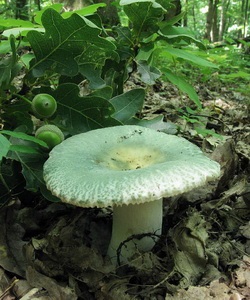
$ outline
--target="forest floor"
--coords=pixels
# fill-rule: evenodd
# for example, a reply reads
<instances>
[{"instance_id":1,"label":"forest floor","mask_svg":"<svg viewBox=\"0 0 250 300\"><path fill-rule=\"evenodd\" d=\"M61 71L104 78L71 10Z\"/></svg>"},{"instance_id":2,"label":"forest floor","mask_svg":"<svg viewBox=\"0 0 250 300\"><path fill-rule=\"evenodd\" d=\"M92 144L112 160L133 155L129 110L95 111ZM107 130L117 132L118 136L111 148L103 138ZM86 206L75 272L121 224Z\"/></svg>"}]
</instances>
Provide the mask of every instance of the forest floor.
<instances>
[{"instance_id":1,"label":"forest floor","mask_svg":"<svg viewBox=\"0 0 250 300\"><path fill-rule=\"evenodd\" d=\"M61 203L52 203L40 198L40 195L24 192L10 202L8 206L0 209L0 300L28 299L55 300L72 300L76 299L93 300L129 300L133 299L150 300L190 299L195 300L231 300L250 299L250 184L249 180L250 168L250 133L249 98L234 90L232 86L212 86L197 84L196 88L204 107L202 113L185 108L193 105L170 84L159 82L147 90L147 98L141 116L148 119L162 114L166 123L161 126L168 133L177 133L198 145L210 157L221 164L221 177L215 182L200 189L181 196L164 200L164 219L163 236L150 253L135 253L134 257L126 264L114 267L105 256L111 232L111 210L75 208ZM204 137L204 127L210 130ZM130 85L137 86L136 78ZM196 132L203 132L202 136Z\"/></svg>"}]
</instances>

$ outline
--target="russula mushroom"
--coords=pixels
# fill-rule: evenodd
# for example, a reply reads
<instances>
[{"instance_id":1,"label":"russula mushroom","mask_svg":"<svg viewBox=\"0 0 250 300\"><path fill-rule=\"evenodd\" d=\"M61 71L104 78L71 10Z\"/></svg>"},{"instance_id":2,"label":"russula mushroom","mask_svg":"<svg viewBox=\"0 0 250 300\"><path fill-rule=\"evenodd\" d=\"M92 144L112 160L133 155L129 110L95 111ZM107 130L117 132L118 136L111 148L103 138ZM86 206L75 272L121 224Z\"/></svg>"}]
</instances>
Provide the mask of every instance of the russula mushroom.
<instances>
[{"instance_id":1,"label":"russula mushroom","mask_svg":"<svg viewBox=\"0 0 250 300\"><path fill-rule=\"evenodd\" d=\"M131 125L125 125L94 130L76 135L67 139L57 146L50 152L50 156L44 166L44 178L48 189L64 202L83 207L113 207L113 222L112 235L108 251L110 257L116 257L117 249L122 242L132 235L147 233L161 234L162 226L162 198L178 195L203 185L219 176L220 172L219 164L205 156L197 146L183 138L163 133L147 128ZM151 237L147 236L139 240L131 240L122 247L120 259L125 261L137 250L150 251L156 242Z\"/></svg>"}]
</instances>

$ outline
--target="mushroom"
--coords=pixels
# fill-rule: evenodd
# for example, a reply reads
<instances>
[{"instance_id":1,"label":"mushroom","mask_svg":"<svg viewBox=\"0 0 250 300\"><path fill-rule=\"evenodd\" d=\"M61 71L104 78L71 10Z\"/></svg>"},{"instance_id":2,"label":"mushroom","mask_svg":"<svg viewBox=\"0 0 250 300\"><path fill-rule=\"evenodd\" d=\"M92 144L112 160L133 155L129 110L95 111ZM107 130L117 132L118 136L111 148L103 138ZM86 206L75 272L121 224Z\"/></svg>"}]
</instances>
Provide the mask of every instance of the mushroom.
<instances>
[{"instance_id":1,"label":"mushroom","mask_svg":"<svg viewBox=\"0 0 250 300\"><path fill-rule=\"evenodd\" d=\"M155 244L155 240L145 233L160 235L162 230L162 198L178 195L205 184L210 180L216 179L220 174L220 167L218 163L210 159L195 145L183 138L167 134L143 127L132 125L125 125L94 130L76 135L67 139L57 146L50 152L50 156L44 166L44 179L49 190L64 202L81 207L113 207L113 220L112 235L107 254L111 259L116 258L117 250L123 241L128 240L121 249L120 256L121 261L125 261L132 256L135 251L150 251ZM140 239L127 239L131 236L145 236Z\"/></svg>"}]
</instances>

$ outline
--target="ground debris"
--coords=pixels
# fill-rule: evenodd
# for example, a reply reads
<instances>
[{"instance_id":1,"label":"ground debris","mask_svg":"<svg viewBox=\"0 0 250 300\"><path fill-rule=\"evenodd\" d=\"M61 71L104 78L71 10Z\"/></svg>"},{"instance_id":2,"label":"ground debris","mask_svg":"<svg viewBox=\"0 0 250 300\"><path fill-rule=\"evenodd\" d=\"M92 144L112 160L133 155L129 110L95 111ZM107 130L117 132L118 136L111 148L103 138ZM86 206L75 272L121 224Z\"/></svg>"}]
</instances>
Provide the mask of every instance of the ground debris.
<instances>
[{"instance_id":1,"label":"ground debris","mask_svg":"<svg viewBox=\"0 0 250 300\"><path fill-rule=\"evenodd\" d=\"M172 295L167 295L165 300L190 300L188 299L197 300L239 300L243 299L248 300L250 299L250 258L245 256L240 266L236 271L232 273L232 282L224 282L224 280L219 279L211 282L209 286L190 286L187 290L181 289L176 293Z\"/></svg>"}]
</instances>

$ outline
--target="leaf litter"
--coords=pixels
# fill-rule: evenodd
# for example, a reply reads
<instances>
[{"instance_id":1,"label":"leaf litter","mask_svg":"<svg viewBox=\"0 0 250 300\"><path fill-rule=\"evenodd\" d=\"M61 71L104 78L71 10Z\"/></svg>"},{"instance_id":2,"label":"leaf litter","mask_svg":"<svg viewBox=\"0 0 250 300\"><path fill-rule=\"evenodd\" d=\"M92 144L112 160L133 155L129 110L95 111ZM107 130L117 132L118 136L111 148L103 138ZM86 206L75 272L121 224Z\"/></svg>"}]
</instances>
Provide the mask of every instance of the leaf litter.
<instances>
[{"instance_id":1,"label":"leaf litter","mask_svg":"<svg viewBox=\"0 0 250 300\"><path fill-rule=\"evenodd\" d=\"M0 213L1 230L0 235L0 300L19 299L23 300L36 299L52 299L56 300L79 299L121 300L140 299L146 300L197 299L231 300L250 299L250 184L249 179L250 167L249 160L250 154L249 111L243 100L235 100L230 93L218 94L207 91L204 106L208 108L203 113L202 121L221 135L223 139L211 134L202 137L195 128L194 124L179 114L177 108L189 103L187 99L180 99L174 88L163 84L153 87L142 111L142 117L149 118L163 115L165 121L176 124L181 134L198 145L211 157L221 163L222 175L218 181L178 197L164 200L164 220L163 235L151 252L145 253L136 252L127 264L113 266L105 256L111 234L111 211L107 209L86 209L76 208L60 203L51 203L34 194L22 193L5 207L1 208Z\"/></svg>"}]
</instances>

